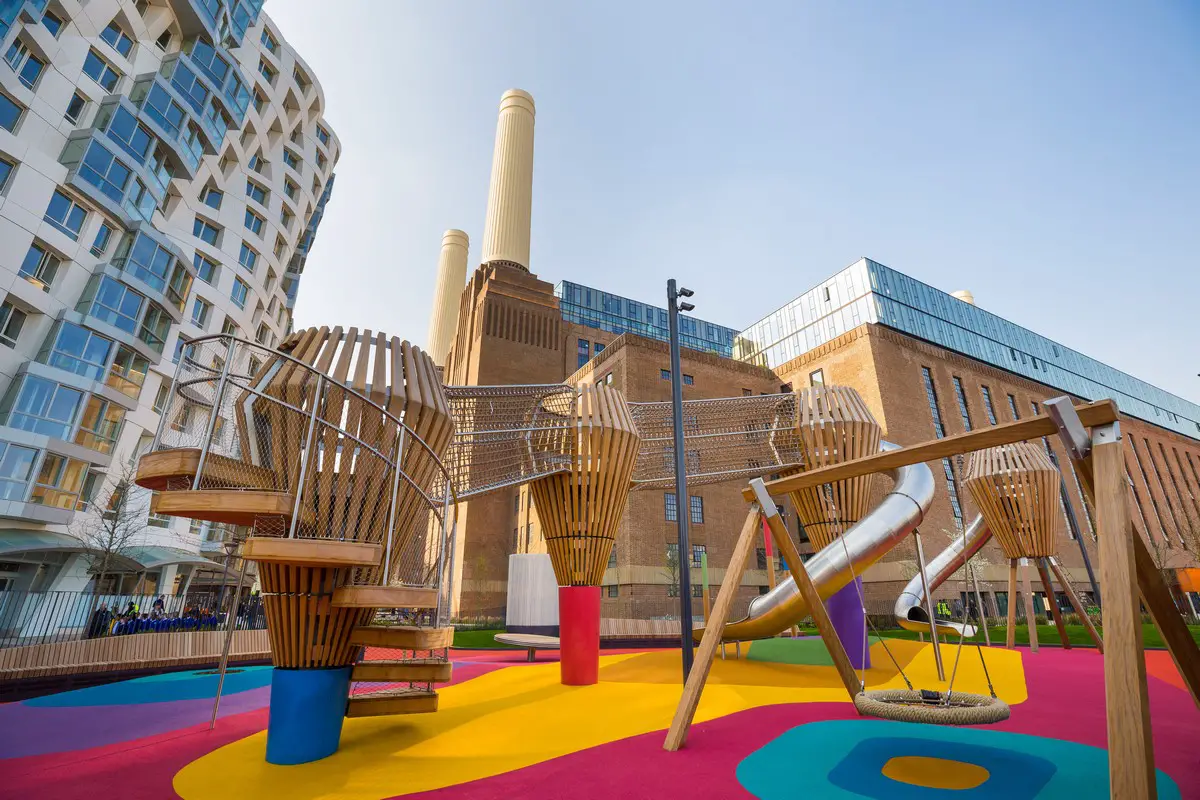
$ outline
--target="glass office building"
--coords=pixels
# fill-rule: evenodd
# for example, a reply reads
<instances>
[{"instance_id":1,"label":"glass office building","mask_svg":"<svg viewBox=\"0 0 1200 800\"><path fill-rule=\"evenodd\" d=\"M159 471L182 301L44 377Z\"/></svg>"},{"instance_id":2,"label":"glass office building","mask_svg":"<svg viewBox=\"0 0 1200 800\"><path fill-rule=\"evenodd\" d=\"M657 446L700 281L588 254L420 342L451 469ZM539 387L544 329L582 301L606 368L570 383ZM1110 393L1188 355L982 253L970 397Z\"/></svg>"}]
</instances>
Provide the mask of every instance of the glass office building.
<instances>
[{"instance_id":1,"label":"glass office building","mask_svg":"<svg viewBox=\"0 0 1200 800\"><path fill-rule=\"evenodd\" d=\"M1087 400L1112 398L1124 413L1195 438L1200 434L1200 406L1188 401L881 264L864 257L738 334L733 342L733 357L774 368L866 322L878 323Z\"/></svg>"},{"instance_id":2,"label":"glass office building","mask_svg":"<svg viewBox=\"0 0 1200 800\"><path fill-rule=\"evenodd\" d=\"M555 287L555 295L559 298L562 317L566 321L601 329L617 334L628 332L663 341L669 341L668 317L667 310L568 281L561 281ZM682 347L714 353L727 357L732 356L736 330L680 314L680 343Z\"/></svg>"}]
</instances>

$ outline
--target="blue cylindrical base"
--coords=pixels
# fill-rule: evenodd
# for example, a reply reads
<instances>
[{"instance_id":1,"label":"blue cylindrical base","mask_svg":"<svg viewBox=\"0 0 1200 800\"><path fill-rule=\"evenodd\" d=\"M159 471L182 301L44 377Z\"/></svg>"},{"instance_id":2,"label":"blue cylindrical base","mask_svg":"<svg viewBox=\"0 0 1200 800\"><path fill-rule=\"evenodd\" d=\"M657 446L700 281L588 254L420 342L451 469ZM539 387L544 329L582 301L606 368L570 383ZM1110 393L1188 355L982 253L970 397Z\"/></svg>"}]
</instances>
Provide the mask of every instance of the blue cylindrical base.
<instances>
[{"instance_id":1,"label":"blue cylindrical base","mask_svg":"<svg viewBox=\"0 0 1200 800\"><path fill-rule=\"evenodd\" d=\"M274 669L272 679L266 754L266 762L279 765L294 765L324 759L337 751L348 698L351 666L327 669Z\"/></svg>"},{"instance_id":2,"label":"blue cylindrical base","mask_svg":"<svg viewBox=\"0 0 1200 800\"><path fill-rule=\"evenodd\" d=\"M826 600L826 610L841 641L851 664L856 669L870 668L870 651L864 646L866 625L862 601L862 578L858 577Z\"/></svg>"}]
</instances>

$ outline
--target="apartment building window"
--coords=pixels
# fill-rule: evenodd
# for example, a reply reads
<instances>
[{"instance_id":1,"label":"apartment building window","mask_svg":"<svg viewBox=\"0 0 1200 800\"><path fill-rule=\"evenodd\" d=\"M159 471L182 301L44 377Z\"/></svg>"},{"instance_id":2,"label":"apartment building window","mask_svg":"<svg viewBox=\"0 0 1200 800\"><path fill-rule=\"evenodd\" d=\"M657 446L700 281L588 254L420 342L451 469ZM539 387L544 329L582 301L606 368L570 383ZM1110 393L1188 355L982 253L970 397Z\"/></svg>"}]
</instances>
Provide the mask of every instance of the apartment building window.
<instances>
[{"instance_id":1,"label":"apartment building window","mask_svg":"<svg viewBox=\"0 0 1200 800\"><path fill-rule=\"evenodd\" d=\"M76 505L81 488L87 472L87 463L48 452L44 458L29 500L30 503L65 509L73 509Z\"/></svg>"},{"instance_id":2,"label":"apartment building window","mask_svg":"<svg viewBox=\"0 0 1200 800\"><path fill-rule=\"evenodd\" d=\"M214 209L219 210L222 204L223 198L223 192L211 186L204 188L201 194L200 199L204 204Z\"/></svg>"},{"instance_id":3,"label":"apartment building window","mask_svg":"<svg viewBox=\"0 0 1200 800\"><path fill-rule=\"evenodd\" d=\"M11 175L15 170L15 166L12 162L0 157L0 194L4 191Z\"/></svg>"},{"instance_id":4,"label":"apartment building window","mask_svg":"<svg viewBox=\"0 0 1200 800\"><path fill-rule=\"evenodd\" d=\"M619 593L618 585L615 584L606 586L606 596L610 598L614 598L618 597L618 591Z\"/></svg>"},{"instance_id":5,"label":"apartment building window","mask_svg":"<svg viewBox=\"0 0 1200 800\"><path fill-rule=\"evenodd\" d=\"M981 392L984 402L985 410L988 418L991 425L996 425L998 421L989 387L982 385Z\"/></svg>"},{"instance_id":6,"label":"apartment building window","mask_svg":"<svg viewBox=\"0 0 1200 800\"><path fill-rule=\"evenodd\" d=\"M660 379L665 380L671 380L671 374L670 370L664 369L660 369Z\"/></svg>"},{"instance_id":7,"label":"apartment building window","mask_svg":"<svg viewBox=\"0 0 1200 800\"><path fill-rule=\"evenodd\" d=\"M11 348L15 347L27 316L25 312L13 306L11 302L6 300L0 306L0 342Z\"/></svg>"},{"instance_id":8,"label":"apartment building window","mask_svg":"<svg viewBox=\"0 0 1200 800\"><path fill-rule=\"evenodd\" d=\"M706 550L706 545L692 545L692 552L691 565L697 567L701 566Z\"/></svg>"},{"instance_id":9,"label":"apartment building window","mask_svg":"<svg viewBox=\"0 0 1200 800\"><path fill-rule=\"evenodd\" d=\"M27 373L10 393L14 399L5 423L12 427L64 440L68 439L83 398L82 391Z\"/></svg>"},{"instance_id":10,"label":"apartment building window","mask_svg":"<svg viewBox=\"0 0 1200 800\"><path fill-rule=\"evenodd\" d=\"M211 311L212 305L198 296L194 298L192 314L192 323L203 330L206 326Z\"/></svg>"},{"instance_id":11,"label":"apartment building window","mask_svg":"<svg viewBox=\"0 0 1200 800\"><path fill-rule=\"evenodd\" d=\"M293 77L302 93L306 92L311 85L311 81L305 73L298 66L294 66L293 71Z\"/></svg>"},{"instance_id":12,"label":"apartment building window","mask_svg":"<svg viewBox=\"0 0 1200 800\"><path fill-rule=\"evenodd\" d=\"M330 141L330 134L323 126L317 125L315 130L317 139L324 145L328 146Z\"/></svg>"},{"instance_id":13,"label":"apartment building window","mask_svg":"<svg viewBox=\"0 0 1200 800\"><path fill-rule=\"evenodd\" d=\"M279 50L279 44L277 40L265 26L260 34L260 40L264 47L270 52L277 55Z\"/></svg>"},{"instance_id":14,"label":"apartment building window","mask_svg":"<svg viewBox=\"0 0 1200 800\"><path fill-rule=\"evenodd\" d=\"M316 154L316 162L318 169L324 172L327 164L327 159L324 154L318 151Z\"/></svg>"},{"instance_id":15,"label":"apartment building window","mask_svg":"<svg viewBox=\"0 0 1200 800\"><path fill-rule=\"evenodd\" d=\"M112 92L120 79L121 74L93 49L90 49L83 66L83 73L89 77L107 91Z\"/></svg>"},{"instance_id":16,"label":"apartment building window","mask_svg":"<svg viewBox=\"0 0 1200 800\"><path fill-rule=\"evenodd\" d=\"M163 31L161 35L155 40L155 46L161 51L165 53L170 46L173 37L169 29Z\"/></svg>"},{"instance_id":17,"label":"apartment building window","mask_svg":"<svg viewBox=\"0 0 1200 800\"><path fill-rule=\"evenodd\" d=\"M278 74L276 70L265 62L261 58L257 69L270 86L274 86L277 74Z\"/></svg>"},{"instance_id":18,"label":"apartment building window","mask_svg":"<svg viewBox=\"0 0 1200 800\"><path fill-rule=\"evenodd\" d=\"M817 369L809 374L809 378L810 386L813 387L823 386L825 382L823 373L823 369Z\"/></svg>"},{"instance_id":19,"label":"apartment building window","mask_svg":"<svg viewBox=\"0 0 1200 800\"><path fill-rule=\"evenodd\" d=\"M20 82L29 89L33 90L45 67L45 62L31 52L28 45L19 38L13 41L5 55L4 59L17 75Z\"/></svg>"},{"instance_id":20,"label":"apartment building window","mask_svg":"<svg viewBox=\"0 0 1200 800\"><path fill-rule=\"evenodd\" d=\"M665 513L665 519L668 521L677 521L677 498L675 494L671 493L664 493Z\"/></svg>"},{"instance_id":21,"label":"apartment building window","mask_svg":"<svg viewBox=\"0 0 1200 800\"><path fill-rule=\"evenodd\" d=\"M284 185L285 194L290 200L295 201L298 195L299 189L298 185L290 179L285 178Z\"/></svg>"},{"instance_id":22,"label":"apartment building window","mask_svg":"<svg viewBox=\"0 0 1200 800\"><path fill-rule=\"evenodd\" d=\"M751 396L753 395L753 391L751 389L747 388L742 388L741 393L742 391L742 396Z\"/></svg>"},{"instance_id":23,"label":"apartment building window","mask_svg":"<svg viewBox=\"0 0 1200 800\"><path fill-rule=\"evenodd\" d=\"M674 542L669 542L666 546L667 553L666 558L668 565L674 565L678 566L680 564L679 555L678 543Z\"/></svg>"},{"instance_id":24,"label":"apartment building window","mask_svg":"<svg viewBox=\"0 0 1200 800\"><path fill-rule=\"evenodd\" d=\"M249 286L244 281L239 278L235 278L233 287L231 293L231 300L240 308L244 309L248 298Z\"/></svg>"},{"instance_id":25,"label":"apartment building window","mask_svg":"<svg viewBox=\"0 0 1200 800\"><path fill-rule=\"evenodd\" d=\"M54 254L35 242L29 248L19 270L19 274L31 283L48 292L51 285L61 264L61 260Z\"/></svg>"},{"instance_id":26,"label":"apartment building window","mask_svg":"<svg viewBox=\"0 0 1200 800\"><path fill-rule=\"evenodd\" d=\"M115 50L123 56L128 58L131 52L133 44L132 39L113 21L101 32L100 38L111 46Z\"/></svg>"},{"instance_id":27,"label":"apartment building window","mask_svg":"<svg viewBox=\"0 0 1200 800\"><path fill-rule=\"evenodd\" d=\"M257 235L261 236L265 222L264 218L253 211L247 208L245 212L244 223L246 229Z\"/></svg>"},{"instance_id":28,"label":"apartment building window","mask_svg":"<svg viewBox=\"0 0 1200 800\"><path fill-rule=\"evenodd\" d=\"M617 567L617 553L615 545L610 552L610 554L607 566L609 568L613 568Z\"/></svg>"},{"instance_id":29,"label":"apartment building window","mask_svg":"<svg viewBox=\"0 0 1200 800\"><path fill-rule=\"evenodd\" d=\"M1040 409L1039 405L1035 400L1030 402L1032 412L1034 416L1040 416Z\"/></svg>"},{"instance_id":30,"label":"apartment building window","mask_svg":"<svg viewBox=\"0 0 1200 800\"><path fill-rule=\"evenodd\" d=\"M263 172L267 164L260 152L257 152L252 155L248 162L248 167L252 170L261 173Z\"/></svg>"},{"instance_id":31,"label":"apartment building window","mask_svg":"<svg viewBox=\"0 0 1200 800\"><path fill-rule=\"evenodd\" d=\"M0 127L15 133L15 129L23 114L24 108L6 95L0 92Z\"/></svg>"},{"instance_id":32,"label":"apartment building window","mask_svg":"<svg viewBox=\"0 0 1200 800\"><path fill-rule=\"evenodd\" d=\"M77 240L87 214L84 208L76 203L63 193L56 190L52 196L43 219L72 239Z\"/></svg>"},{"instance_id":33,"label":"apartment building window","mask_svg":"<svg viewBox=\"0 0 1200 800\"><path fill-rule=\"evenodd\" d=\"M285 204L281 207L280 216L280 223L283 228L287 230L290 230L294 216ZM598 346L596 353L598 354L602 348Z\"/></svg>"},{"instance_id":34,"label":"apartment building window","mask_svg":"<svg viewBox=\"0 0 1200 800\"><path fill-rule=\"evenodd\" d=\"M37 358L41 362L57 368L98 381L103 375L113 343L109 340L79 325L64 320L59 323L52 337L48 338Z\"/></svg>"},{"instance_id":35,"label":"apartment building window","mask_svg":"<svg viewBox=\"0 0 1200 800\"><path fill-rule=\"evenodd\" d=\"M198 216L194 219L193 232L193 236L210 245L218 246L221 230L218 226Z\"/></svg>"},{"instance_id":36,"label":"apartment building window","mask_svg":"<svg viewBox=\"0 0 1200 800\"><path fill-rule=\"evenodd\" d=\"M1020 415L1018 411L1017 403L1014 395L1008 393L1007 397L1013 421L1020 421Z\"/></svg>"},{"instance_id":37,"label":"apartment building window","mask_svg":"<svg viewBox=\"0 0 1200 800\"><path fill-rule=\"evenodd\" d=\"M78 123L88 103L87 99L77 91L72 95L67 108L64 114L64 118L73 124Z\"/></svg>"},{"instance_id":38,"label":"apartment building window","mask_svg":"<svg viewBox=\"0 0 1200 800\"><path fill-rule=\"evenodd\" d=\"M590 358L590 341L586 339L577 339L578 347L577 368L581 368L587 363Z\"/></svg>"},{"instance_id":39,"label":"apartment building window","mask_svg":"<svg viewBox=\"0 0 1200 800\"><path fill-rule=\"evenodd\" d=\"M687 374L682 374L682 383L686 385L694 385L694 376Z\"/></svg>"},{"instance_id":40,"label":"apartment building window","mask_svg":"<svg viewBox=\"0 0 1200 800\"><path fill-rule=\"evenodd\" d=\"M268 347L272 345L272 338L271 333L266 323L265 322L260 324L257 330L255 339L258 343Z\"/></svg>"},{"instance_id":41,"label":"apartment building window","mask_svg":"<svg viewBox=\"0 0 1200 800\"><path fill-rule=\"evenodd\" d=\"M57 38L64 24L63 20L54 13L50 11L46 11L43 15L41 21L42 25L49 31L52 37Z\"/></svg>"},{"instance_id":42,"label":"apartment building window","mask_svg":"<svg viewBox=\"0 0 1200 800\"><path fill-rule=\"evenodd\" d=\"M25 498L38 451L33 449L12 444L0 442L0 499L21 501Z\"/></svg>"},{"instance_id":43,"label":"apartment building window","mask_svg":"<svg viewBox=\"0 0 1200 800\"><path fill-rule=\"evenodd\" d=\"M129 397L138 398L149 369L149 360L143 356L136 354L124 345L119 345L106 383Z\"/></svg>"},{"instance_id":44,"label":"apartment building window","mask_svg":"<svg viewBox=\"0 0 1200 800\"><path fill-rule=\"evenodd\" d=\"M253 103L256 113L261 114L267 103L267 99L263 94L263 93L256 88L253 93Z\"/></svg>"},{"instance_id":45,"label":"apartment building window","mask_svg":"<svg viewBox=\"0 0 1200 800\"><path fill-rule=\"evenodd\" d=\"M953 376L952 380L955 389L958 406L964 427L967 432L973 429L964 388L961 379L957 376Z\"/></svg>"},{"instance_id":46,"label":"apartment building window","mask_svg":"<svg viewBox=\"0 0 1200 800\"><path fill-rule=\"evenodd\" d=\"M293 170L300 171L300 159L293 151L287 148L283 148L283 160L286 165Z\"/></svg>"},{"instance_id":47,"label":"apartment building window","mask_svg":"<svg viewBox=\"0 0 1200 800\"><path fill-rule=\"evenodd\" d=\"M93 256L100 257L105 253L111 240L114 229L108 222L102 222L99 226L90 251Z\"/></svg>"},{"instance_id":48,"label":"apartment building window","mask_svg":"<svg viewBox=\"0 0 1200 800\"><path fill-rule=\"evenodd\" d=\"M227 315L224 319L221 332L223 335L234 336L239 336L239 329L236 323Z\"/></svg>"},{"instance_id":49,"label":"apartment building window","mask_svg":"<svg viewBox=\"0 0 1200 800\"><path fill-rule=\"evenodd\" d=\"M703 498L699 496L692 496L689 498L690 508L690 521L695 524L704 524L704 511Z\"/></svg>"},{"instance_id":50,"label":"apartment building window","mask_svg":"<svg viewBox=\"0 0 1200 800\"><path fill-rule=\"evenodd\" d=\"M193 262L199 279L211 285L215 285L218 270L218 266L215 262L198 252L193 255Z\"/></svg>"},{"instance_id":51,"label":"apartment building window","mask_svg":"<svg viewBox=\"0 0 1200 800\"><path fill-rule=\"evenodd\" d=\"M111 454L125 416L125 410L94 394L89 398L81 416L79 427L75 437L75 443L103 454Z\"/></svg>"},{"instance_id":52,"label":"apartment building window","mask_svg":"<svg viewBox=\"0 0 1200 800\"><path fill-rule=\"evenodd\" d=\"M267 206L269 191L252 180L247 180L246 189L246 196L263 206Z\"/></svg>"}]
</instances>

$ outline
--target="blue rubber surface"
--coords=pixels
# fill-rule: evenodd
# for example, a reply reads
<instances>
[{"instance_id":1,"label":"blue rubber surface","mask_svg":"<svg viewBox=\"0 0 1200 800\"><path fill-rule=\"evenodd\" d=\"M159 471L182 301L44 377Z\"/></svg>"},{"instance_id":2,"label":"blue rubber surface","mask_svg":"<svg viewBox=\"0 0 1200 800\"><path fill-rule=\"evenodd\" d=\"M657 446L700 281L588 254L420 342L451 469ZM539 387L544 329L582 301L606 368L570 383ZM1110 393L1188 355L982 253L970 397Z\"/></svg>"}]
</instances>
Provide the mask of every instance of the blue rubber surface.
<instances>
[{"instance_id":1,"label":"blue rubber surface","mask_svg":"<svg viewBox=\"0 0 1200 800\"><path fill-rule=\"evenodd\" d=\"M218 675L200 675L205 669L180 672L172 672L49 695L24 701L25 705L37 707L68 707L139 704L210 698L215 697ZM227 673L223 690L223 696L267 686L271 680L272 667L268 666L234 667L240 671Z\"/></svg>"}]
</instances>

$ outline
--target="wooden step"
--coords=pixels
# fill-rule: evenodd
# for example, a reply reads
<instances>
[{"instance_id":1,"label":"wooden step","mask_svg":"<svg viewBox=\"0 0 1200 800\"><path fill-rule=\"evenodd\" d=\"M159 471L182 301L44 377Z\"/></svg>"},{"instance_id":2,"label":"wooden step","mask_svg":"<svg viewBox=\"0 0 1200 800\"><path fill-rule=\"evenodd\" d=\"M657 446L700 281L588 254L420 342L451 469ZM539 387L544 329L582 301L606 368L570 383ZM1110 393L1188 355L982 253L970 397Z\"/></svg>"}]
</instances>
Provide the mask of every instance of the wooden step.
<instances>
[{"instance_id":1,"label":"wooden step","mask_svg":"<svg viewBox=\"0 0 1200 800\"><path fill-rule=\"evenodd\" d=\"M245 541L242 553L244 558L260 562L274 562L316 566L374 566L380 563L382 556L382 547L378 544L321 539L311 539L252 536Z\"/></svg>"},{"instance_id":2,"label":"wooden step","mask_svg":"<svg viewBox=\"0 0 1200 800\"><path fill-rule=\"evenodd\" d=\"M251 526L255 524L258 517L291 517L295 501L294 496L289 493L233 489L229 490L165 491L156 495L153 505L155 513L171 516L178 516L223 523Z\"/></svg>"},{"instance_id":3,"label":"wooden step","mask_svg":"<svg viewBox=\"0 0 1200 800\"><path fill-rule=\"evenodd\" d=\"M453 641L454 628L450 627L440 628L428 627L372 625L356 627L351 633L350 644L362 646L414 650L430 650L450 647Z\"/></svg>"},{"instance_id":4,"label":"wooden step","mask_svg":"<svg viewBox=\"0 0 1200 800\"><path fill-rule=\"evenodd\" d=\"M193 481L199 465L201 450L197 448L178 448L147 453L139 459L135 481L141 487L157 491L167 490L172 479L182 478ZM211 452L205 462L204 477L220 485L240 488L270 490L280 485L280 477L272 470Z\"/></svg>"},{"instance_id":5,"label":"wooden step","mask_svg":"<svg viewBox=\"0 0 1200 800\"><path fill-rule=\"evenodd\" d=\"M348 700L345 717L362 717L436 712L438 707L438 696L436 692L407 688L400 688L350 696Z\"/></svg>"},{"instance_id":6,"label":"wooden step","mask_svg":"<svg viewBox=\"0 0 1200 800\"><path fill-rule=\"evenodd\" d=\"M379 608L437 608L437 590L416 587L347 585L336 589L331 603L336 607Z\"/></svg>"},{"instance_id":7,"label":"wooden step","mask_svg":"<svg viewBox=\"0 0 1200 800\"><path fill-rule=\"evenodd\" d=\"M353 667L351 680L371 682L416 682L445 683L452 679L452 663L438 659L405 659L403 660L384 660L360 662Z\"/></svg>"}]
</instances>

